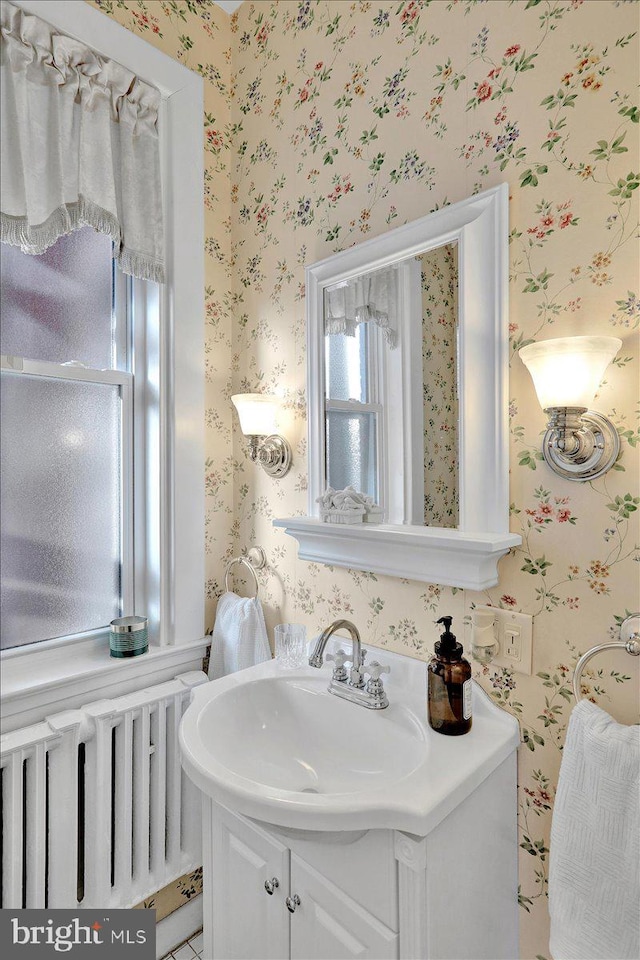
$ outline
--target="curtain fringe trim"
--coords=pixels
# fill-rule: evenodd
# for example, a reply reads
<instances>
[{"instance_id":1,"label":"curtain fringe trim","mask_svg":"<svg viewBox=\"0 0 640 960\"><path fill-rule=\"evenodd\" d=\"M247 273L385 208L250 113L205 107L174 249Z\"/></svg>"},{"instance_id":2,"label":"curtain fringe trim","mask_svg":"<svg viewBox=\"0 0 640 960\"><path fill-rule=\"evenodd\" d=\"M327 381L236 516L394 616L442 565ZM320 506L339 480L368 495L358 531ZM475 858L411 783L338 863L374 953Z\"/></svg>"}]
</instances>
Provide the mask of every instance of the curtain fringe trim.
<instances>
[{"instance_id":1,"label":"curtain fringe trim","mask_svg":"<svg viewBox=\"0 0 640 960\"><path fill-rule=\"evenodd\" d=\"M123 273L141 279L153 281L160 284L164 283L165 279L165 275L164 266L157 261L145 255L127 248L122 248L117 257L117 262Z\"/></svg>"},{"instance_id":2,"label":"curtain fringe trim","mask_svg":"<svg viewBox=\"0 0 640 960\"><path fill-rule=\"evenodd\" d=\"M116 218L102 208L82 198L77 202L64 204L55 210L45 222L34 226L30 225L25 217L16 217L0 212L0 241L19 248L25 253L33 255L42 254L61 237L85 226L91 226L98 232L109 236L117 249L116 259L120 268L124 273L135 277L160 283L164 283L164 265L153 258L139 252L121 246L121 228Z\"/></svg>"},{"instance_id":3,"label":"curtain fringe trim","mask_svg":"<svg viewBox=\"0 0 640 960\"><path fill-rule=\"evenodd\" d=\"M384 337L392 350L398 345L398 334L390 325L386 315L370 313L368 317L361 316L353 318L351 317L325 317L325 335L342 334L355 338L357 326L364 322L374 322L383 332Z\"/></svg>"}]
</instances>

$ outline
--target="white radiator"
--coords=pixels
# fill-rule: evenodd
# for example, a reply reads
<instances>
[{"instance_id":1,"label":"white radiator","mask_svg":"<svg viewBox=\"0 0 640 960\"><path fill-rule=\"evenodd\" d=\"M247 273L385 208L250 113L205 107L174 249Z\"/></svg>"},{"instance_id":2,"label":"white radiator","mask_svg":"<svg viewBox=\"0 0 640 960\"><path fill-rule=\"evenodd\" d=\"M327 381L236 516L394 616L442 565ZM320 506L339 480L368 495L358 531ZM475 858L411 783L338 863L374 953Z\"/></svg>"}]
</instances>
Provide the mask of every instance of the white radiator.
<instances>
[{"instance_id":1,"label":"white radiator","mask_svg":"<svg viewBox=\"0 0 640 960\"><path fill-rule=\"evenodd\" d=\"M41 722L0 737L2 817L2 908L132 907L178 877L201 865L200 804L196 789L181 770L177 729L194 687L208 680L205 673L193 671L166 682L114 699L96 701L80 709L61 712Z\"/></svg>"}]
</instances>

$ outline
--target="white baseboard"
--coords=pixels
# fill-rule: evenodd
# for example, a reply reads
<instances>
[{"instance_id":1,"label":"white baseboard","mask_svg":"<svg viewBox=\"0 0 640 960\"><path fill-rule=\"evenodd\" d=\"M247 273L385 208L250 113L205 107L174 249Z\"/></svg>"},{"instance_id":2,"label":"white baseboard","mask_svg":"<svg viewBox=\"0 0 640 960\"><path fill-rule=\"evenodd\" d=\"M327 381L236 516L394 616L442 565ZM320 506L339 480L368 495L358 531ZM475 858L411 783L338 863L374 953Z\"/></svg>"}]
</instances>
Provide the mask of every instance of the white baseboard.
<instances>
[{"instance_id":1,"label":"white baseboard","mask_svg":"<svg viewBox=\"0 0 640 960\"><path fill-rule=\"evenodd\" d=\"M201 929L203 924L203 917L202 894L187 902L160 922L156 926L156 960L160 960L174 948Z\"/></svg>"}]
</instances>

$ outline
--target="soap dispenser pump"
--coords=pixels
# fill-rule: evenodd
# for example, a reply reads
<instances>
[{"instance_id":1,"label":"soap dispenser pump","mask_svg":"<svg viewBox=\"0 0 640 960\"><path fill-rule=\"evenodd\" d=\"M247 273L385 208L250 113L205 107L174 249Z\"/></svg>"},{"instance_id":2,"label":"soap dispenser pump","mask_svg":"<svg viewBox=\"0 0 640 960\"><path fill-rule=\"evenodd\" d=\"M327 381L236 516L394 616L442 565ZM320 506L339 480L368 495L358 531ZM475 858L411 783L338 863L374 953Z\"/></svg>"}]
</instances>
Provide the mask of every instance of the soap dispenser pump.
<instances>
[{"instance_id":1,"label":"soap dispenser pump","mask_svg":"<svg viewBox=\"0 0 640 960\"><path fill-rule=\"evenodd\" d=\"M428 718L431 727L438 732L450 736L462 735L470 730L472 723L472 692L471 665L463 656L463 648L451 631L452 617L444 616L436 622L444 625L444 631L435 646L435 655L428 665L427 671L428 681Z\"/></svg>"}]
</instances>

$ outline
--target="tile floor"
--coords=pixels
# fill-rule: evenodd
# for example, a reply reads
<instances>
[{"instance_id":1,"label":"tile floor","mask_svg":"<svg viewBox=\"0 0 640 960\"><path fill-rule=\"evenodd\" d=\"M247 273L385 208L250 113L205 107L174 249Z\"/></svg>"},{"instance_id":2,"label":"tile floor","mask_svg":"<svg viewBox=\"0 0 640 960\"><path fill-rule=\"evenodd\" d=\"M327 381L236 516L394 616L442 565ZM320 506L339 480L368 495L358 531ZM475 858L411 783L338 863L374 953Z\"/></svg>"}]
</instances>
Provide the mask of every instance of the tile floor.
<instances>
[{"instance_id":1,"label":"tile floor","mask_svg":"<svg viewBox=\"0 0 640 960\"><path fill-rule=\"evenodd\" d=\"M203 952L203 936L202 931L199 931L164 957L163 960L202 960Z\"/></svg>"}]
</instances>

